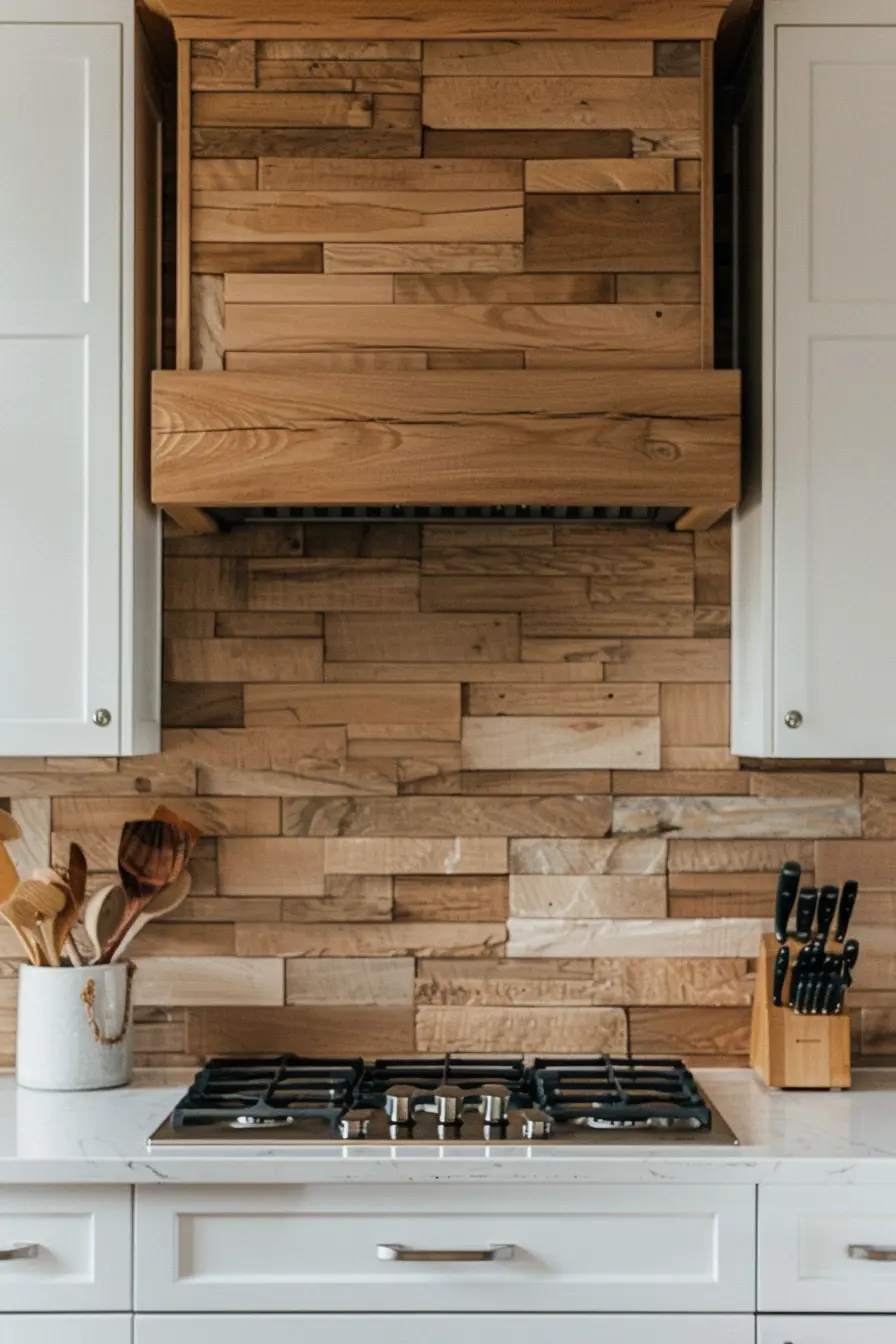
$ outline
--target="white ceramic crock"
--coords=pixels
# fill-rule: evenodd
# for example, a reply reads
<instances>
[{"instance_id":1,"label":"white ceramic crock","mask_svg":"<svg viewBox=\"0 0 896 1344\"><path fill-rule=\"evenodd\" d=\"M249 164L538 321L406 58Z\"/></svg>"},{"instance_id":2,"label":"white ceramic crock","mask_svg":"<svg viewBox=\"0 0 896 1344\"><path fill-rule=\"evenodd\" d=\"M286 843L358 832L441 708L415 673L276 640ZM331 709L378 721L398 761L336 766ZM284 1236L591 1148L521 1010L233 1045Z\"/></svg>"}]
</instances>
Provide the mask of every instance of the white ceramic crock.
<instances>
[{"instance_id":1,"label":"white ceramic crock","mask_svg":"<svg viewBox=\"0 0 896 1344\"><path fill-rule=\"evenodd\" d=\"M118 1087L131 1082L133 1070L130 981L134 970L126 964L65 968L35 967L24 963L19 972L16 1078L20 1086L45 1091L79 1091Z\"/></svg>"}]
</instances>

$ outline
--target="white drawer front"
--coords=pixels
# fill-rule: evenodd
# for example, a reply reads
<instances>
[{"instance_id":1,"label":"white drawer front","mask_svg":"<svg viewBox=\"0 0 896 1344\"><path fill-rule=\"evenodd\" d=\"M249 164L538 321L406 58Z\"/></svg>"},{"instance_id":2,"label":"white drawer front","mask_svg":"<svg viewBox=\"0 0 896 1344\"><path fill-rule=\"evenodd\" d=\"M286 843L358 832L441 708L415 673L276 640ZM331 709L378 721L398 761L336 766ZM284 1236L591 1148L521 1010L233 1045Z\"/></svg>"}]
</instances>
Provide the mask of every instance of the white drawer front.
<instances>
[{"instance_id":1,"label":"white drawer front","mask_svg":"<svg viewBox=\"0 0 896 1344\"><path fill-rule=\"evenodd\" d=\"M59 1316L49 1315L11 1315L0 1318L0 1328L3 1332L2 1338L10 1340L10 1344L132 1344L132 1319L130 1315L107 1315L99 1316L86 1314L66 1319L62 1330Z\"/></svg>"},{"instance_id":2,"label":"white drawer front","mask_svg":"<svg viewBox=\"0 0 896 1344\"><path fill-rule=\"evenodd\" d=\"M136 1316L134 1344L246 1344L261 1328L265 1344L357 1344L360 1339L376 1344L417 1344L440 1335L443 1318L417 1314L378 1318L346 1314L341 1316L281 1315L265 1316L260 1327L258 1315ZM587 1315L564 1316L563 1329L575 1330L575 1340L590 1344L688 1344L754 1344L755 1319L751 1316L677 1315L673 1316ZM464 1344L495 1344L496 1338L512 1340L514 1344L543 1344L547 1333L544 1316L503 1314L499 1316L457 1315L451 1320Z\"/></svg>"},{"instance_id":3,"label":"white drawer front","mask_svg":"<svg viewBox=\"0 0 896 1344\"><path fill-rule=\"evenodd\" d=\"M834 1318L793 1316L787 1317L759 1317L757 1344L892 1344L896 1333L896 1323L891 1317L859 1316L838 1316Z\"/></svg>"},{"instance_id":4,"label":"white drawer front","mask_svg":"<svg viewBox=\"0 0 896 1344\"><path fill-rule=\"evenodd\" d=\"M754 1191L752 1187L517 1187L420 1187L414 1187L142 1188L137 1191L136 1298L137 1310L188 1311L328 1311L752 1311L754 1307ZM480 1262L382 1259L377 1248L390 1245L437 1252L510 1245L512 1257Z\"/></svg>"},{"instance_id":5,"label":"white drawer front","mask_svg":"<svg viewBox=\"0 0 896 1344\"><path fill-rule=\"evenodd\" d=\"M759 1311L820 1313L833 1312L896 1313L896 1186L837 1188L813 1187L759 1188ZM849 1248L868 1247L874 1252L893 1252L893 1260L854 1259Z\"/></svg>"},{"instance_id":6,"label":"white drawer front","mask_svg":"<svg viewBox=\"0 0 896 1344\"><path fill-rule=\"evenodd\" d=\"M42 1312L129 1311L131 1303L131 1192L129 1188L79 1186L49 1187L9 1186L0 1190L0 1252L22 1245L38 1247L34 1257L0 1260L0 1312L26 1312L39 1306Z\"/></svg>"}]
</instances>

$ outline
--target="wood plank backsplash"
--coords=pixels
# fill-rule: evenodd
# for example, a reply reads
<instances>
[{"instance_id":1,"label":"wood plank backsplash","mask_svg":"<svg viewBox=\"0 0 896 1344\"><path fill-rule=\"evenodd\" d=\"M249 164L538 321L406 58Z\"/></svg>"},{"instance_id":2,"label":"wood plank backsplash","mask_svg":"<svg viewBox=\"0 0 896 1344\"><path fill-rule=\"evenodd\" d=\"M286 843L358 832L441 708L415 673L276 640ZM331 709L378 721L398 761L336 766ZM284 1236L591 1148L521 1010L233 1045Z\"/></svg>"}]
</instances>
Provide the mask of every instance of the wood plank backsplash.
<instances>
[{"instance_id":1,"label":"wood plank backsplash","mask_svg":"<svg viewBox=\"0 0 896 1344\"><path fill-rule=\"evenodd\" d=\"M256 371L494 368L695 368L712 365L712 42L704 41L243 40L183 41L182 62L192 85L182 104L182 143L189 160L188 205L181 215L181 252L191 271L191 322L181 321L179 368Z\"/></svg>"},{"instance_id":2,"label":"wood plank backsplash","mask_svg":"<svg viewBox=\"0 0 896 1344\"><path fill-rule=\"evenodd\" d=\"M23 866L43 863L75 837L85 846L94 883L113 869L119 825L165 800L204 828L187 905L138 937L138 1064L163 1079L214 1051L613 1050L680 1052L701 1063L744 1060L754 957L781 862L794 857L821 882L857 877L863 885L857 932L863 946L855 1010L856 1045L868 1057L891 1052L896 1042L896 777L877 762L767 764L738 761L728 753L729 534L724 526L696 536L582 524L252 526L214 537L169 536L166 546L165 750L151 759L0 761L0 792L24 826ZM16 941L0 930L0 1055L8 1063L13 1051Z\"/></svg>"}]
</instances>

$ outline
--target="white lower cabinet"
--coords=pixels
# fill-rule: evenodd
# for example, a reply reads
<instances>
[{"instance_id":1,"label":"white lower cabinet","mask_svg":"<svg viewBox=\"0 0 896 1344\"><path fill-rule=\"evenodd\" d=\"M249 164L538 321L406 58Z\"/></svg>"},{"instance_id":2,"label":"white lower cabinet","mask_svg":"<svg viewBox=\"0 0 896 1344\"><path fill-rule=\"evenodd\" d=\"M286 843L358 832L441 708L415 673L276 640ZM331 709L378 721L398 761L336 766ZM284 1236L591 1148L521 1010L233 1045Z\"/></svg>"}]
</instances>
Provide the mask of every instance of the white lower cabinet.
<instances>
[{"instance_id":1,"label":"white lower cabinet","mask_svg":"<svg viewBox=\"0 0 896 1344\"><path fill-rule=\"evenodd\" d=\"M130 1187L84 1185L70 1187L12 1186L0 1187L0 1326L5 1320L4 1313L32 1313L37 1306L44 1312L128 1312L131 1308L131 1279L132 1203Z\"/></svg>"},{"instance_id":2,"label":"white lower cabinet","mask_svg":"<svg viewBox=\"0 0 896 1344\"><path fill-rule=\"evenodd\" d=\"M760 1316L757 1334L757 1344L848 1344L888 1344L892 1344L896 1335L896 1318L889 1316L806 1316Z\"/></svg>"},{"instance_id":3,"label":"white lower cabinet","mask_svg":"<svg viewBox=\"0 0 896 1344\"><path fill-rule=\"evenodd\" d=\"M253 1315L149 1315L136 1317L134 1344L246 1344L259 1329L263 1330L264 1344L359 1344L416 1344L440 1335L445 1327L444 1317L421 1314L387 1315ZM553 1324L583 1344L681 1344L754 1344L755 1324L754 1316L672 1315L588 1315L566 1314ZM496 1338L512 1340L514 1344L543 1344L546 1329L544 1317L537 1314L463 1315L452 1316L451 1325L464 1344L493 1344Z\"/></svg>"},{"instance_id":4,"label":"white lower cabinet","mask_svg":"<svg viewBox=\"0 0 896 1344\"><path fill-rule=\"evenodd\" d=\"M896 1339L896 1186L858 1186L835 1189L826 1186L762 1187L759 1192L758 1279L758 1305L760 1312L843 1313L893 1313L891 1339Z\"/></svg>"},{"instance_id":5,"label":"white lower cabinet","mask_svg":"<svg viewBox=\"0 0 896 1344\"><path fill-rule=\"evenodd\" d=\"M13 1344L131 1344L133 1323L131 1315L67 1315L62 1322L58 1315L16 1315L0 1316L0 1338Z\"/></svg>"},{"instance_id":6,"label":"white lower cabinet","mask_svg":"<svg viewBox=\"0 0 896 1344\"><path fill-rule=\"evenodd\" d=\"M147 1187L136 1190L136 1308L138 1312L447 1312L754 1312L755 1190L750 1186L441 1186L422 1186Z\"/></svg>"}]
</instances>

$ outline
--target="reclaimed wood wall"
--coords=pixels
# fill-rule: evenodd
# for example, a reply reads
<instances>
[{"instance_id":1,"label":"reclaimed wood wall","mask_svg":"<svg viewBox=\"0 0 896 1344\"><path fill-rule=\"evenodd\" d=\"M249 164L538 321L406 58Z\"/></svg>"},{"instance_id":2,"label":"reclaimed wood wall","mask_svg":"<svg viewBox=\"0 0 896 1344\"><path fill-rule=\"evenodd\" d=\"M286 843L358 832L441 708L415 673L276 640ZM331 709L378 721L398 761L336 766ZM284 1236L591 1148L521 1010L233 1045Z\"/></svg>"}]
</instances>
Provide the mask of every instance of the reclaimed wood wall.
<instances>
[{"instance_id":1,"label":"reclaimed wood wall","mask_svg":"<svg viewBox=\"0 0 896 1344\"><path fill-rule=\"evenodd\" d=\"M781 862L795 857L819 882L862 881L855 929L863 948L854 1000L856 1047L872 1058L896 1048L896 774L892 762L793 763L783 769L736 759L728 753L728 530L693 535L581 525L329 525L246 527L227 535L167 539L164 753L151 759L0 761L0 807L8 798L27 835L17 856L26 869L78 840L86 848L94 884L113 871L119 825L165 801L203 827L191 897L174 918L152 926L137 939L138 1060L161 1080L213 1051L293 1049L376 1053L434 1049L681 1052L696 1062L743 1061L747 1047L754 958ZM17 945L10 930L0 930L0 1058L12 1056Z\"/></svg>"},{"instance_id":2,"label":"reclaimed wood wall","mask_svg":"<svg viewBox=\"0 0 896 1344\"><path fill-rule=\"evenodd\" d=\"M712 43L695 41L526 41L246 39L182 41L183 271L180 368L258 371L484 368L692 368L712 365Z\"/></svg>"}]
</instances>

